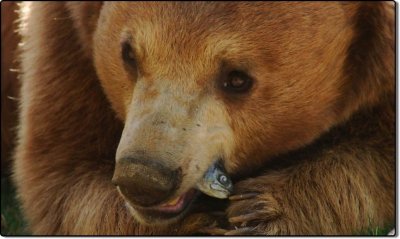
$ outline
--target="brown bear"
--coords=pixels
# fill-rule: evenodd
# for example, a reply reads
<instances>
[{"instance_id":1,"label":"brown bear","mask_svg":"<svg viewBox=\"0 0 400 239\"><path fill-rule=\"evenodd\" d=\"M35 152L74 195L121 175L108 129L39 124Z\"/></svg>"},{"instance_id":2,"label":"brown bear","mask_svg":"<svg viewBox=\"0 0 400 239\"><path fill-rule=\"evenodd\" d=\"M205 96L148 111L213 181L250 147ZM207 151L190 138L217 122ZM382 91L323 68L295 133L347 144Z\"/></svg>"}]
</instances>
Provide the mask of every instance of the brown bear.
<instances>
[{"instance_id":1,"label":"brown bear","mask_svg":"<svg viewBox=\"0 0 400 239\"><path fill-rule=\"evenodd\" d=\"M361 233L370 228L383 227L395 223L395 148L394 5L387 2L177 2L80 2L62 3L36 2L22 5L20 22L22 79L18 143L14 168L14 177L25 215L34 234L106 235L137 234L223 234L227 235L284 234L346 234ZM207 170L216 161L220 162L233 182L234 193L227 199L218 199L201 194L195 187Z\"/></svg>"}]
</instances>

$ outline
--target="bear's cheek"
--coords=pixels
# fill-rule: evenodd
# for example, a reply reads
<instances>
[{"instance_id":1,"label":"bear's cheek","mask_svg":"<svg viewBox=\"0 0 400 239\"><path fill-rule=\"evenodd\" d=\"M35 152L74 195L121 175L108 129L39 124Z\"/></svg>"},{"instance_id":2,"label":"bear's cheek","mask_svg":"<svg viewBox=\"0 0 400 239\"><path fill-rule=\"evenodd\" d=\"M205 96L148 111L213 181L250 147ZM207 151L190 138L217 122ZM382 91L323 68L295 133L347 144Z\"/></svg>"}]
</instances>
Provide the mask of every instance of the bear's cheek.
<instances>
[{"instance_id":1,"label":"bear's cheek","mask_svg":"<svg viewBox=\"0 0 400 239\"><path fill-rule=\"evenodd\" d=\"M99 55L96 59L96 68L100 83L107 98L110 102L112 106L118 117L123 121L126 117L127 106L128 107L131 100L133 90L134 86L134 82L131 77L123 68L119 62L122 61L116 56L108 56L108 58L101 53L96 53Z\"/></svg>"},{"instance_id":2,"label":"bear's cheek","mask_svg":"<svg viewBox=\"0 0 400 239\"><path fill-rule=\"evenodd\" d=\"M279 103L270 102L270 104L264 104L257 107L253 106L249 106L229 110L234 140L234 150L229 160L231 167L227 171L240 173L254 168L286 152L294 150L309 144L329 129L336 119L335 115L328 104L320 106L321 101L317 101L315 108L311 105L304 106L292 101L291 105L286 105ZM255 103L251 101L245 104L250 104Z\"/></svg>"}]
</instances>

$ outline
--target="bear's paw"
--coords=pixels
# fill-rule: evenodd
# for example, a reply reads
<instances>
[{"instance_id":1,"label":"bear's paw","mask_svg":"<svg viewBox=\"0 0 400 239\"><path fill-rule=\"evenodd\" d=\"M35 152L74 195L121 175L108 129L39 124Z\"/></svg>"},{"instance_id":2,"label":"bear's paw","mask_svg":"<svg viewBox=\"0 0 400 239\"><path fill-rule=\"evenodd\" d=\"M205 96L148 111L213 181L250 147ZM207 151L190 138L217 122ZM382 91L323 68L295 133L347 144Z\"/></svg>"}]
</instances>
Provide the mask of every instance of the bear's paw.
<instances>
[{"instance_id":1,"label":"bear's paw","mask_svg":"<svg viewBox=\"0 0 400 239\"><path fill-rule=\"evenodd\" d=\"M204 232L213 235L277 235L290 233L288 219L281 204L284 200L281 200L284 195L284 190L282 190L281 184L271 184L264 177L252 178L240 182L235 185L235 193L229 198L230 204L226 211L228 226L224 227L215 226L215 227L205 229Z\"/></svg>"}]
</instances>

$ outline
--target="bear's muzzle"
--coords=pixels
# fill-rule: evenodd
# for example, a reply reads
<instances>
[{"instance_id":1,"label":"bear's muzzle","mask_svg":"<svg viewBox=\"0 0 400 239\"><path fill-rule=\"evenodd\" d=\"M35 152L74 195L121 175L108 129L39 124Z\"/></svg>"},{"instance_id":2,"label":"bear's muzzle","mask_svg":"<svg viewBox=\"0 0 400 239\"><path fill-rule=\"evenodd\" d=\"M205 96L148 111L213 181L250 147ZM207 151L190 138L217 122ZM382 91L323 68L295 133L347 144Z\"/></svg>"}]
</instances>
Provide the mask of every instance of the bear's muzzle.
<instances>
[{"instance_id":1,"label":"bear's muzzle","mask_svg":"<svg viewBox=\"0 0 400 239\"><path fill-rule=\"evenodd\" d=\"M179 168L174 170L163 165L158 161L150 159L140 159L131 157L127 157L117 161L112 182L119 187L119 189L125 198L135 205L146 207L158 204L169 198L178 188L181 182L181 171Z\"/></svg>"}]
</instances>

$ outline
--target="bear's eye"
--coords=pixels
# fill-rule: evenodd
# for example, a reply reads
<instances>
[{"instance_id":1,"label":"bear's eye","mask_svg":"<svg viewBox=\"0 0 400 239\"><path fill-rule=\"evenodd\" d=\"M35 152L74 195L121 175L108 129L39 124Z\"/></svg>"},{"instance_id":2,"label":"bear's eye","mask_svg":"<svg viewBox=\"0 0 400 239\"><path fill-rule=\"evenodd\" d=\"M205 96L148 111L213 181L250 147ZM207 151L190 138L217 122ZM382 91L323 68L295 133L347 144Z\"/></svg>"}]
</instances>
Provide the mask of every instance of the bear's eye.
<instances>
[{"instance_id":1,"label":"bear's eye","mask_svg":"<svg viewBox=\"0 0 400 239\"><path fill-rule=\"evenodd\" d=\"M240 71L231 71L223 82L222 84L222 88L226 91L234 93L243 93L249 91L252 86L253 81L251 77L245 73Z\"/></svg>"},{"instance_id":2,"label":"bear's eye","mask_svg":"<svg viewBox=\"0 0 400 239\"><path fill-rule=\"evenodd\" d=\"M122 42L122 58L124 62L130 66L136 66L136 64L135 55L133 50L131 46L128 42L124 42L123 44Z\"/></svg>"}]
</instances>

